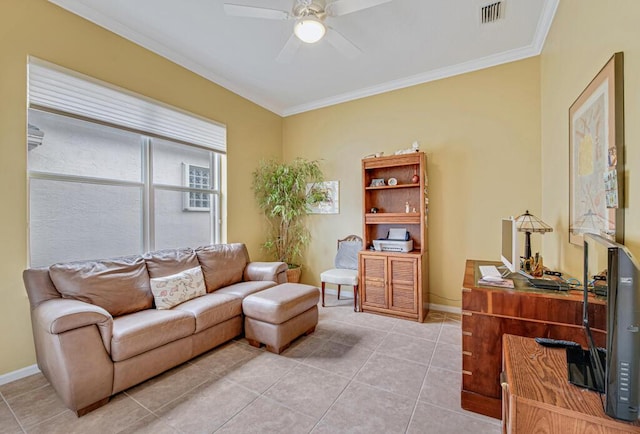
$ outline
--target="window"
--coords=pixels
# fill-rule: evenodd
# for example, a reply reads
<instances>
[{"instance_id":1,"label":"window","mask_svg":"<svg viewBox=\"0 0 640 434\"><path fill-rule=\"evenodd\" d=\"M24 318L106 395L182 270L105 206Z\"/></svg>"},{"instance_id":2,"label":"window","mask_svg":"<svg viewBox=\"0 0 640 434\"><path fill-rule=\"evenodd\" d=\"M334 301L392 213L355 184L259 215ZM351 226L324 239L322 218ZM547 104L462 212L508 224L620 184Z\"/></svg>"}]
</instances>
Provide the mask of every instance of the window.
<instances>
[{"instance_id":1,"label":"window","mask_svg":"<svg viewBox=\"0 0 640 434\"><path fill-rule=\"evenodd\" d=\"M30 105L28 116L30 132L28 150L30 266L45 266L57 262L138 254L152 250L200 245L221 242L221 151L214 146L217 139L206 131L210 127L198 118L194 121L182 112L178 122L171 123L171 112L163 106L146 107L149 101L136 101L149 119L148 112L165 118L156 129L150 119L146 131L125 123L136 117L135 112L121 123L109 118L111 109L98 110L101 106L100 98L90 92L95 83L81 82L69 87L60 81L80 79L74 76L59 77L36 67L34 75L30 69ZM57 101L64 109L65 99L76 99L68 110L50 107ZM56 97L57 87L52 84L61 85L60 92L71 89L71 94ZM77 100L76 94L83 95L93 105ZM86 113L82 116L76 112L86 103ZM116 114L131 108L130 100ZM118 95L109 95L106 99L110 105ZM32 144L35 131L38 137L37 147ZM213 123L214 132L225 128ZM38 74L44 74L48 80L40 80ZM196 143L200 133L204 144ZM99 87L96 92L106 92L105 88ZM224 145L224 134L219 137Z\"/></svg>"},{"instance_id":2,"label":"window","mask_svg":"<svg viewBox=\"0 0 640 434\"><path fill-rule=\"evenodd\" d=\"M210 189L210 172L208 167L204 167L183 163L185 175L185 185L192 189ZM184 211L209 211L210 207L210 199L209 194L200 192L189 192L185 194L185 198Z\"/></svg>"}]
</instances>

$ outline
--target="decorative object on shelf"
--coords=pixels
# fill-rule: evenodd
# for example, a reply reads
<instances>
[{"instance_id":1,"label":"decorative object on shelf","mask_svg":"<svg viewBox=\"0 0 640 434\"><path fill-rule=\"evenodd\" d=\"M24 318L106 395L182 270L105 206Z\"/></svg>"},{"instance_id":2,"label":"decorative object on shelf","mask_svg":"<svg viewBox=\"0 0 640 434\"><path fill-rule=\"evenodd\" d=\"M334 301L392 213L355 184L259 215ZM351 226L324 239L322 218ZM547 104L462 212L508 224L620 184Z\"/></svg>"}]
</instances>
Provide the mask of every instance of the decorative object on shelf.
<instances>
[{"instance_id":1,"label":"decorative object on shelf","mask_svg":"<svg viewBox=\"0 0 640 434\"><path fill-rule=\"evenodd\" d=\"M370 209L370 213L378 213L379 209L375 207L373 207Z\"/></svg>"},{"instance_id":2,"label":"decorative object on shelf","mask_svg":"<svg viewBox=\"0 0 640 434\"><path fill-rule=\"evenodd\" d=\"M308 182L319 183L324 181L322 172L318 161L310 161L298 158L288 164L274 160L261 161L258 168L252 173L252 188L259 207L262 211L270 225L263 248L269 252L274 260L288 263L291 270L298 268L304 252L310 240L310 234L303 218L308 214L308 207L326 199L326 195L320 190L315 189L307 190L306 186Z\"/></svg>"},{"instance_id":3,"label":"decorative object on shelf","mask_svg":"<svg viewBox=\"0 0 640 434\"><path fill-rule=\"evenodd\" d=\"M532 257L530 238L531 233L544 233L554 231L551 227L535 216L531 214L526 209L526 212L516 218L517 228L519 232L525 232L525 248L524 257L525 261Z\"/></svg>"},{"instance_id":4,"label":"decorative object on shelf","mask_svg":"<svg viewBox=\"0 0 640 434\"><path fill-rule=\"evenodd\" d=\"M376 152L378 153L369 154L363 157L363 159L376 158L378 158L384 156L384 152Z\"/></svg>"},{"instance_id":5,"label":"decorative object on shelf","mask_svg":"<svg viewBox=\"0 0 640 434\"><path fill-rule=\"evenodd\" d=\"M371 182L370 186L372 187L385 186L385 182L384 178L375 178L371 180Z\"/></svg>"},{"instance_id":6,"label":"decorative object on shelf","mask_svg":"<svg viewBox=\"0 0 640 434\"><path fill-rule=\"evenodd\" d=\"M408 201L405 204L405 213L409 213L410 211L410 205Z\"/></svg>"},{"instance_id":7,"label":"decorative object on shelf","mask_svg":"<svg viewBox=\"0 0 640 434\"><path fill-rule=\"evenodd\" d=\"M414 183L414 184L419 182L420 181L420 177L418 176L417 171L418 170L417 165L414 169L414 173L411 179L411 182Z\"/></svg>"},{"instance_id":8,"label":"decorative object on shelf","mask_svg":"<svg viewBox=\"0 0 640 434\"><path fill-rule=\"evenodd\" d=\"M588 233L595 233L622 244L624 240L624 182L622 174L624 173L623 151L624 141L624 123L623 52L618 52L613 55L606 64L572 104L569 110L570 152L569 240L572 244L583 245L583 234Z\"/></svg>"},{"instance_id":9,"label":"decorative object on shelf","mask_svg":"<svg viewBox=\"0 0 640 434\"><path fill-rule=\"evenodd\" d=\"M315 195L318 196L324 196L325 199L313 204L309 204L309 214L339 214L339 181L324 181L326 182L312 183L307 183L307 196ZM311 192L312 188L316 191Z\"/></svg>"},{"instance_id":10,"label":"decorative object on shelf","mask_svg":"<svg viewBox=\"0 0 640 434\"><path fill-rule=\"evenodd\" d=\"M418 141L414 141L411 146L410 148L404 149L399 150L395 152L395 155L398 155L407 154L419 152L419 145Z\"/></svg>"},{"instance_id":11,"label":"decorative object on shelf","mask_svg":"<svg viewBox=\"0 0 640 434\"><path fill-rule=\"evenodd\" d=\"M396 178L392 177L388 179L387 184L390 186L396 186L397 184L398 183Z\"/></svg>"}]
</instances>

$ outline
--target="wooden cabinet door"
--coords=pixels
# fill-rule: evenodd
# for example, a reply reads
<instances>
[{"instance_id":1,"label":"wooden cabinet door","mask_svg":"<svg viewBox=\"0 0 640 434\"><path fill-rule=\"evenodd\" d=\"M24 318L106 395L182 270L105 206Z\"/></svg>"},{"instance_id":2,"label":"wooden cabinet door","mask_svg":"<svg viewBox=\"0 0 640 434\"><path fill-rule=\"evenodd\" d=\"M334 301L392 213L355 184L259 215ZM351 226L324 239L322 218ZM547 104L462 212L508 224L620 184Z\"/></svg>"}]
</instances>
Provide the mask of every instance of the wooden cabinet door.
<instances>
[{"instance_id":1,"label":"wooden cabinet door","mask_svg":"<svg viewBox=\"0 0 640 434\"><path fill-rule=\"evenodd\" d=\"M418 260L413 258L388 257L388 283L389 291L388 298L389 308L392 310L415 314L418 310Z\"/></svg>"},{"instance_id":2,"label":"wooden cabinet door","mask_svg":"<svg viewBox=\"0 0 640 434\"><path fill-rule=\"evenodd\" d=\"M385 256L376 256L360 255L360 268L362 271L362 278L360 283L362 292L362 305L371 307L388 308L386 289L387 261Z\"/></svg>"}]
</instances>

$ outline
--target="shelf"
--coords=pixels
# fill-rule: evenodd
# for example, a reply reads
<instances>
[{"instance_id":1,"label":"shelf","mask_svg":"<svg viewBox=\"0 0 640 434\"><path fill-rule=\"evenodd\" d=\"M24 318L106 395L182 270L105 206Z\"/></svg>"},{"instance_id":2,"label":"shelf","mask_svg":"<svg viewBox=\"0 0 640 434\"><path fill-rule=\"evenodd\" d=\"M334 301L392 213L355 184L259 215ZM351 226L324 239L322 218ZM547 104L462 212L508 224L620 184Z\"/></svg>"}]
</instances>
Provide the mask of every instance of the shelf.
<instances>
[{"instance_id":1,"label":"shelf","mask_svg":"<svg viewBox=\"0 0 640 434\"><path fill-rule=\"evenodd\" d=\"M365 224L398 224L402 223L409 224L420 224L421 214L417 212L415 213L365 213Z\"/></svg>"},{"instance_id":2,"label":"shelf","mask_svg":"<svg viewBox=\"0 0 640 434\"><path fill-rule=\"evenodd\" d=\"M412 183L408 184L400 184L393 186L386 185L382 186L373 186L365 187L365 190L381 190L390 189L407 188L411 188L420 187L420 183Z\"/></svg>"}]
</instances>

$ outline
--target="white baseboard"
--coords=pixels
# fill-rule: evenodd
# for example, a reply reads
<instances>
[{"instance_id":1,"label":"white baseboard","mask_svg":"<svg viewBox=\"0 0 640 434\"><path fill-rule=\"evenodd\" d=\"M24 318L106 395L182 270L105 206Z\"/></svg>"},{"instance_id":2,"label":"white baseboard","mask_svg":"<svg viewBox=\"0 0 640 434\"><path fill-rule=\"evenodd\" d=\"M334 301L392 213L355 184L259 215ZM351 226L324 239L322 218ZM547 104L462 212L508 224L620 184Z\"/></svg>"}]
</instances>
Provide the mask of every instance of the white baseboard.
<instances>
[{"instance_id":1,"label":"white baseboard","mask_svg":"<svg viewBox=\"0 0 640 434\"><path fill-rule=\"evenodd\" d=\"M430 303L428 308L431 310L456 314L461 314L461 308L459 307L438 304ZM353 291L351 286L346 289L341 290L341 299L353 299ZM337 296L337 289L331 288L325 288L325 294L329 294Z\"/></svg>"},{"instance_id":2,"label":"white baseboard","mask_svg":"<svg viewBox=\"0 0 640 434\"><path fill-rule=\"evenodd\" d=\"M430 303L428 308L437 311L457 314L461 314L461 308L459 307L438 304ZM341 299L353 299L353 292L352 287L348 287L345 289L341 290ZM325 288L325 294L329 294L337 296L337 289L333 288Z\"/></svg>"},{"instance_id":3,"label":"white baseboard","mask_svg":"<svg viewBox=\"0 0 640 434\"><path fill-rule=\"evenodd\" d=\"M36 364L29 366L13 371L6 374L0 375L0 385L2 385L24 378L41 372Z\"/></svg>"},{"instance_id":4,"label":"white baseboard","mask_svg":"<svg viewBox=\"0 0 640 434\"><path fill-rule=\"evenodd\" d=\"M432 309L438 311L452 313L457 314L461 314L461 308L452 306L430 303L429 306L430 311Z\"/></svg>"}]
</instances>

